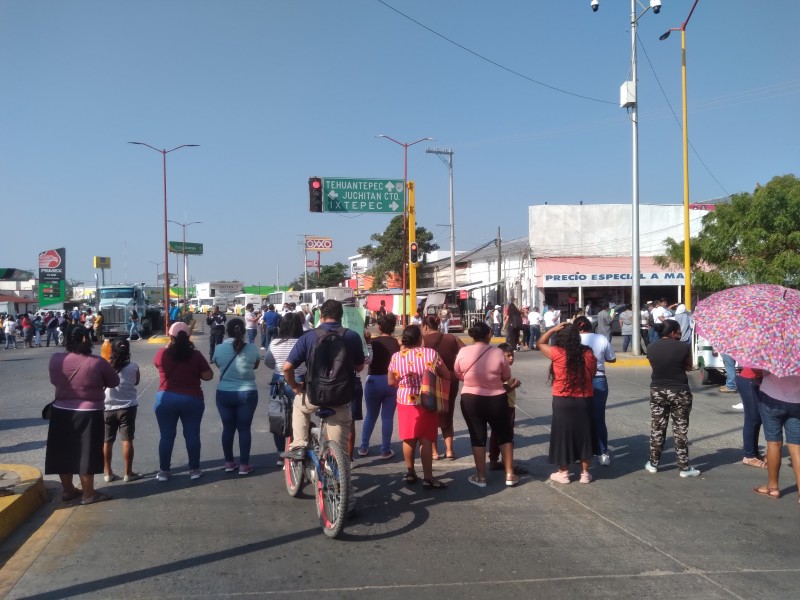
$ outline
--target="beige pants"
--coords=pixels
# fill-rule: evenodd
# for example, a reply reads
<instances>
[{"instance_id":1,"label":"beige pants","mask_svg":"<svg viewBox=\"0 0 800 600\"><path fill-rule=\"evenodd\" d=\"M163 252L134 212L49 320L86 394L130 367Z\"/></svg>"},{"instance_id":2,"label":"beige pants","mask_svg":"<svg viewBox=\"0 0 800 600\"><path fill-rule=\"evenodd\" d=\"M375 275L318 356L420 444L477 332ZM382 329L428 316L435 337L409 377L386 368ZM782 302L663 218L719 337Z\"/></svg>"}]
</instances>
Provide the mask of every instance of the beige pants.
<instances>
[{"instance_id":1,"label":"beige pants","mask_svg":"<svg viewBox=\"0 0 800 600\"><path fill-rule=\"evenodd\" d=\"M319 408L306 402L305 394L297 394L294 400L292 418L292 432L291 449L308 447L308 432L311 416ZM337 442L346 454L352 419L350 403L336 407L331 407L337 412L326 419L326 431L328 439Z\"/></svg>"}]
</instances>

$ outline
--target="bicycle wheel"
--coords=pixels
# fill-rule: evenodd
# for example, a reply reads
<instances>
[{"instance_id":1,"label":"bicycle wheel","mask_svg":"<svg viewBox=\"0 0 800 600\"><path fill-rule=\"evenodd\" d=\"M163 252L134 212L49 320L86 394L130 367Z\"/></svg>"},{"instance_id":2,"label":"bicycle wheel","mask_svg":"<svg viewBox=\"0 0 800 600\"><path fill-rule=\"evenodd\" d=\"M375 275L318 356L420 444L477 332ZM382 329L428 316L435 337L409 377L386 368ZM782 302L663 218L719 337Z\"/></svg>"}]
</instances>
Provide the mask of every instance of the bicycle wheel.
<instances>
[{"instance_id":1,"label":"bicycle wheel","mask_svg":"<svg viewBox=\"0 0 800 600\"><path fill-rule=\"evenodd\" d=\"M290 496L295 497L300 493L304 483L304 461L285 459L284 464L285 481L287 490ZM286 448L290 447L291 438L287 438Z\"/></svg>"},{"instance_id":2,"label":"bicycle wheel","mask_svg":"<svg viewBox=\"0 0 800 600\"><path fill-rule=\"evenodd\" d=\"M325 441L320 458L321 462L322 477L317 483L317 508L323 532L329 537L334 538L340 534L343 528L348 506L349 496L348 484L350 476L350 467L349 458L337 443L332 441Z\"/></svg>"}]
</instances>

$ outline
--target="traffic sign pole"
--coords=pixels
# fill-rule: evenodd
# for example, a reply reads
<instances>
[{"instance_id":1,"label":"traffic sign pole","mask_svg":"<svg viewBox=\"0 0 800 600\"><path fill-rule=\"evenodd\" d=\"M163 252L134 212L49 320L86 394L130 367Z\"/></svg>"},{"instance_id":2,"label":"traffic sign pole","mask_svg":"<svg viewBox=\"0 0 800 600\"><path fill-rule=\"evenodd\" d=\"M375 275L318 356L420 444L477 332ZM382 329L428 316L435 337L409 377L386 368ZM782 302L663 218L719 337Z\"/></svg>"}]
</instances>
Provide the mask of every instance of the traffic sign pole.
<instances>
[{"instance_id":1,"label":"traffic sign pole","mask_svg":"<svg viewBox=\"0 0 800 600\"><path fill-rule=\"evenodd\" d=\"M416 242L415 198L414 181L407 181L408 205L408 243ZM416 298L417 284L417 263L413 263L409 262L409 287L410 303L409 312L413 317L417 312L417 302Z\"/></svg>"}]
</instances>

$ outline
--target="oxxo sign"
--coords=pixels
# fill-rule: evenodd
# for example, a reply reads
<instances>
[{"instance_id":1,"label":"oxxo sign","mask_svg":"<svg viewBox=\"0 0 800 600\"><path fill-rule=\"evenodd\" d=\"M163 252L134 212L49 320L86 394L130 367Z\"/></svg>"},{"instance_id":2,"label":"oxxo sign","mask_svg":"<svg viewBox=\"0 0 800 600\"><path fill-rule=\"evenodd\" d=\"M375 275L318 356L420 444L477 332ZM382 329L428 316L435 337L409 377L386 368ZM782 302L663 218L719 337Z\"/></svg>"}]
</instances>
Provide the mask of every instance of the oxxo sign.
<instances>
[{"instance_id":1,"label":"oxxo sign","mask_svg":"<svg viewBox=\"0 0 800 600\"><path fill-rule=\"evenodd\" d=\"M306 238L305 243L306 251L327 252L332 251L333 247L333 243L331 238L318 238Z\"/></svg>"}]
</instances>

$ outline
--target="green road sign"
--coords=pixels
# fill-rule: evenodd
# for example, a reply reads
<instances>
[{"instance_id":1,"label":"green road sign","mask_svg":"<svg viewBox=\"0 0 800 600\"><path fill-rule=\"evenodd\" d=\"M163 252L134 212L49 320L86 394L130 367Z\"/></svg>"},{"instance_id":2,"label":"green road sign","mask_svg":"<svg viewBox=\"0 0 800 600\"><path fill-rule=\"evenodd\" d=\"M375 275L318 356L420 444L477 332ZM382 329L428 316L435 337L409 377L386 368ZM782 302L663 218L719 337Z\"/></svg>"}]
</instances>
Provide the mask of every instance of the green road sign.
<instances>
[{"instance_id":1,"label":"green road sign","mask_svg":"<svg viewBox=\"0 0 800 600\"><path fill-rule=\"evenodd\" d=\"M203 243L195 243L185 242L185 251L184 253L183 242L177 241L169 241L169 252L180 254L199 255L203 254Z\"/></svg>"},{"instance_id":2,"label":"green road sign","mask_svg":"<svg viewBox=\"0 0 800 600\"><path fill-rule=\"evenodd\" d=\"M363 179L324 177L323 184L324 212L367 213L381 213L402 214L404 206L404 183L402 179Z\"/></svg>"}]
</instances>

